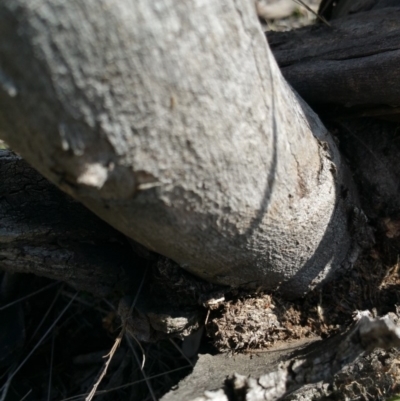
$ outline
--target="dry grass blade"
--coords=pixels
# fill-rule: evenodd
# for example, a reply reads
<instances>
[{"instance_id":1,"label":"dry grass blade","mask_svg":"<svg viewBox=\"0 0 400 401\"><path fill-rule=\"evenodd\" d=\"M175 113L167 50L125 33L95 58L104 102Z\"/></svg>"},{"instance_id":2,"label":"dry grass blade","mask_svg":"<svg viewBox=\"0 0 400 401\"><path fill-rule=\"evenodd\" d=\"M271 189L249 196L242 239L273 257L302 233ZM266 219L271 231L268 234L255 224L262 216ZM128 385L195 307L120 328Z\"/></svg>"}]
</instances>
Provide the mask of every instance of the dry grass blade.
<instances>
[{"instance_id":1,"label":"dry grass blade","mask_svg":"<svg viewBox=\"0 0 400 401\"><path fill-rule=\"evenodd\" d=\"M10 371L6 382L1 389L2 391L2 395L0 399L0 401L4 401L7 395L9 387L11 383L11 381L13 377L13 372L11 369ZM13 366L15 366L14 364Z\"/></svg>"},{"instance_id":2,"label":"dry grass blade","mask_svg":"<svg viewBox=\"0 0 400 401\"><path fill-rule=\"evenodd\" d=\"M1 400L4 400L6 395L6 391L8 388L13 378L29 359L44 340L53 329L64 314L73 302L77 295L78 295L78 291L75 295L65 307L49 328L36 344L25 358L18 366L9 376L6 383L4 384L0 390L1 391L3 391L2 398Z\"/></svg>"},{"instance_id":3,"label":"dry grass blade","mask_svg":"<svg viewBox=\"0 0 400 401\"><path fill-rule=\"evenodd\" d=\"M119 313L123 323L124 330L129 333L129 334L135 341L138 345L142 352L143 360L142 359L141 369L143 369L146 359L144 350L140 343L137 339L133 332L130 331L129 328L127 330L128 322L129 322L132 315L133 310L135 306L141 291L144 284L147 272L147 268L144 272L142 279L137 291L136 295L129 308L129 311L126 312L119 308ZM128 341L129 343L129 338Z\"/></svg>"},{"instance_id":4,"label":"dry grass blade","mask_svg":"<svg viewBox=\"0 0 400 401\"><path fill-rule=\"evenodd\" d=\"M53 368L54 350L55 335L53 332L52 341L51 351L50 366L49 380L48 387L48 395L47 400L50 401L51 399L52 378Z\"/></svg>"},{"instance_id":5,"label":"dry grass blade","mask_svg":"<svg viewBox=\"0 0 400 401\"><path fill-rule=\"evenodd\" d=\"M57 293L49 307L43 316L40 322L37 326L29 341L30 342L34 339L36 335L39 331L46 319L52 309L53 308L61 293L61 291L64 286L63 284L58 291L57 292Z\"/></svg>"},{"instance_id":6,"label":"dry grass blade","mask_svg":"<svg viewBox=\"0 0 400 401\"><path fill-rule=\"evenodd\" d=\"M52 283L40 289L25 296L7 304L0 307L0 311L5 309L13 305L23 301L46 290L55 286L59 284L60 282L57 281L57 282Z\"/></svg>"},{"instance_id":7,"label":"dry grass blade","mask_svg":"<svg viewBox=\"0 0 400 401\"><path fill-rule=\"evenodd\" d=\"M135 341L140 349L142 353L142 357L141 370L143 370L146 361L146 357L145 352L140 342L136 337L136 336L131 333L130 334L130 335ZM128 337L128 341L129 343L129 339Z\"/></svg>"},{"instance_id":8,"label":"dry grass blade","mask_svg":"<svg viewBox=\"0 0 400 401\"><path fill-rule=\"evenodd\" d=\"M321 15L314 11L314 10L301 0L293 0L298 3L304 7L313 14L325 24L329 27L332 27L332 25Z\"/></svg>"},{"instance_id":9,"label":"dry grass blade","mask_svg":"<svg viewBox=\"0 0 400 401\"><path fill-rule=\"evenodd\" d=\"M334 0L329 0L324 4L323 5L324 1L322 1L320 8L320 14L324 14L324 13L328 8Z\"/></svg>"},{"instance_id":10,"label":"dry grass blade","mask_svg":"<svg viewBox=\"0 0 400 401\"><path fill-rule=\"evenodd\" d=\"M25 400L30 394L32 392L32 388L19 400L21 401Z\"/></svg>"},{"instance_id":11,"label":"dry grass blade","mask_svg":"<svg viewBox=\"0 0 400 401\"><path fill-rule=\"evenodd\" d=\"M129 338L127 338L128 343L137 362L140 368L142 374L146 383L153 401L157 401L157 399L154 392L149 378L146 374L143 368L144 367L140 365L140 361L138 356Z\"/></svg>"},{"instance_id":12,"label":"dry grass blade","mask_svg":"<svg viewBox=\"0 0 400 401\"><path fill-rule=\"evenodd\" d=\"M98 391L96 395L101 395L126 388L146 381L146 379L140 379L120 386L108 389ZM191 368L191 366L185 366L174 369L158 374L150 376L147 377L147 380L157 378L186 369ZM62 399L61 401L71 401L78 400L88 395L88 393L85 393Z\"/></svg>"},{"instance_id":13,"label":"dry grass blade","mask_svg":"<svg viewBox=\"0 0 400 401\"><path fill-rule=\"evenodd\" d=\"M93 386L93 387L89 394L85 399L85 401L91 401L95 395L98 387L106 374L109 366L114 355L119 346L126 331L127 319L123 319L123 326L117 338L116 339L112 348L108 355L104 356L108 358L98 379ZM140 284L135 297L130 308L129 313L131 314L139 296L145 280L147 270L145 270ZM140 346L143 352L143 356L144 358L144 352L142 347ZM143 357L143 366L145 361ZM143 372L143 367L141 369Z\"/></svg>"},{"instance_id":14,"label":"dry grass blade","mask_svg":"<svg viewBox=\"0 0 400 401\"><path fill-rule=\"evenodd\" d=\"M80 297L76 298L76 301L87 307L91 308L98 311L98 312L107 314L108 312L108 310L104 309L94 305L94 304L87 301L86 301ZM61 295L71 298L74 295L69 292L70 291L63 290L61 293Z\"/></svg>"},{"instance_id":15,"label":"dry grass blade","mask_svg":"<svg viewBox=\"0 0 400 401\"><path fill-rule=\"evenodd\" d=\"M91 401L95 395L98 387L107 372L109 365L110 364L112 359L122 340L123 336L125 332L125 328L123 327L115 341L113 346L109 353L110 354L105 355L104 358L108 357L108 358L100 375L98 380L97 380L88 396L85 399L85 401Z\"/></svg>"},{"instance_id":16,"label":"dry grass blade","mask_svg":"<svg viewBox=\"0 0 400 401\"><path fill-rule=\"evenodd\" d=\"M135 297L130 308L130 313L131 315L136 304L140 294L145 281L145 279L147 275L147 269L145 269L142 279L139 286Z\"/></svg>"},{"instance_id":17,"label":"dry grass blade","mask_svg":"<svg viewBox=\"0 0 400 401\"><path fill-rule=\"evenodd\" d=\"M179 346L178 346L172 338L169 338L169 340L173 346L177 349L186 361L193 367L194 367L194 364L192 362Z\"/></svg>"}]
</instances>

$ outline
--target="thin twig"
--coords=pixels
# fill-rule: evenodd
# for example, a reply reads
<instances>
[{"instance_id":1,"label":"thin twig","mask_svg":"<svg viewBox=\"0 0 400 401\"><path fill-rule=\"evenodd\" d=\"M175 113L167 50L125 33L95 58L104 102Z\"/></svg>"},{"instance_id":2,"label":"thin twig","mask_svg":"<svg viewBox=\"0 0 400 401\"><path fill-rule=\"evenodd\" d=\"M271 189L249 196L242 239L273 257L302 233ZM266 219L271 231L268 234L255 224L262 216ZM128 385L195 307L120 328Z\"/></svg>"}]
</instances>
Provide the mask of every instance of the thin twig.
<instances>
[{"instance_id":1,"label":"thin twig","mask_svg":"<svg viewBox=\"0 0 400 401\"><path fill-rule=\"evenodd\" d=\"M204 326L206 327L207 325L210 314L210 308L209 310L208 308L207 313L205 320Z\"/></svg>"},{"instance_id":2,"label":"thin twig","mask_svg":"<svg viewBox=\"0 0 400 401\"><path fill-rule=\"evenodd\" d=\"M93 386L93 387L89 394L85 399L85 401L91 401L95 395L98 387L107 372L109 366L114 355L122 340L125 330L124 326L120 332L114 343L114 344L110 352L105 356L103 357L108 357L108 358L100 375L99 378Z\"/></svg>"},{"instance_id":3,"label":"thin twig","mask_svg":"<svg viewBox=\"0 0 400 401\"><path fill-rule=\"evenodd\" d=\"M304 4L303 0L293 0L303 6L309 11L313 14L325 24L329 27L332 28L332 25L321 15L316 12L310 7L305 3Z\"/></svg>"}]
</instances>

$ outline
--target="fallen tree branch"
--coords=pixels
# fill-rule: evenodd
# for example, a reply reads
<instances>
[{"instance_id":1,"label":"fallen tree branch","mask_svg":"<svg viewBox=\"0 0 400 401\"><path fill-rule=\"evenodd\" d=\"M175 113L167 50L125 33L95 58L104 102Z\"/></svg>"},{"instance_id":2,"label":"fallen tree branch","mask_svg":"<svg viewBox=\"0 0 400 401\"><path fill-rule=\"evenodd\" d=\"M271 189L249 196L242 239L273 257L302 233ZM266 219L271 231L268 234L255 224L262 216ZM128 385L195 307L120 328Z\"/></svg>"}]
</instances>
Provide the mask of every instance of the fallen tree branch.
<instances>
[{"instance_id":1,"label":"fallen tree branch","mask_svg":"<svg viewBox=\"0 0 400 401\"><path fill-rule=\"evenodd\" d=\"M324 25L311 26L289 32L268 32L268 41L284 76L306 101L314 105L333 103L346 106L361 105L386 105L395 106L400 104L400 74L397 67L400 61L400 6L362 12L331 21L332 29Z\"/></svg>"},{"instance_id":2,"label":"fallen tree branch","mask_svg":"<svg viewBox=\"0 0 400 401\"><path fill-rule=\"evenodd\" d=\"M300 398L302 391L311 392L317 388L323 387L323 383L330 383L336 374L344 368L355 364L359 358L370 353L376 348L387 349L400 346L400 328L387 316L380 318L372 318L369 312L360 312L359 320L349 332L335 337L312 344L303 349L297 345L297 352L283 352L280 365L274 358L273 351L265 357L265 353L261 355L262 360L247 361L247 371L242 374L235 374L225 381L224 387L214 391L206 391L203 396L198 396L194 401L225 401L241 399L248 401L273 401L285 398L297 390ZM186 392L190 387L193 395L200 390L196 387L196 382L189 379L180 384L179 390L170 392L164 397L162 401L172 401L185 398ZM270 364L280 367L257 378L247 376L253 372L249 370L259 371L259 365L264 365L264 372ZM209 362L206 367L203 365L195 367L194 376L199 375L196 369L209 368ZM219 362L225 365L225 361L221 358ZM213 372L219 374L213 365ZM310 383L316 385L310 387Z\"/></svg>"},{"instance_id":3,"label":"fallen tree branch","mask_svg":"<svg viewBox=\"0 0 400 401\"><path fill-rule=\"evenodd\" d=\"M44 178L18 156L7 150L0 150L0 269L16 273L32 273L68 283L77 289L86 290L96 295L103 296L124 283L125 268L131 265L134 258L132 251L124 236L98 218L76 201L64 194Z\"/></svg>"}]
</instances>

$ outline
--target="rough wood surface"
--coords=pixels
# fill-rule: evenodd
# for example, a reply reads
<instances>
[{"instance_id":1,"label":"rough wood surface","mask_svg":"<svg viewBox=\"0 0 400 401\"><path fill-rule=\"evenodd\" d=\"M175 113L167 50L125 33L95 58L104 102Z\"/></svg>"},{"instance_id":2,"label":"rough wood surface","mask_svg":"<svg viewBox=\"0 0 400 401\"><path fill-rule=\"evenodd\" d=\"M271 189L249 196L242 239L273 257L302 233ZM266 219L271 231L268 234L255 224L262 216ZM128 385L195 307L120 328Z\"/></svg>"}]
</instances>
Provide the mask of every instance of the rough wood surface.
<instances>
[{"instance_id":1,"label":"rough wood surface","mask_svg":"<svg viewBox=\"0 0 400 401\"><path fill-rule=\"evenodd\" d=\"M350 14L354 14L363 11L367 11L371 9L375 9L387 7L394 7L399 5L398 0L331 0L321 0L319 8L318 13L323 16L329 20L343 17Z\"/></svg>"},{"instance_id":2,"label":"rough wood surface","mask_svg":"<svg viewBox=\"0 0 400 401\"><path fill-rule=\"evenodd\" d=\"M347 120L333 121L329 124L330 131L335 133L343 144L342 149L344 155L350 166L357 184L363 209L369 218L377 223L380 219L391 218L398 222L400 207L400 187L399 183L400 167L399 157L400 149L399 135L400 131L400 122L383 121L371 118L360 118ZM394 231L391 236L399 235Z\"/></svg>"},{"instance_id":3,"label":"rough wood surface","mask_svg":"<svg viewBox=\"0 0 400 401\"><path fill-rule=\"evenodd\" d=\"M304 348L297 344L294 350L286 349L267 352L251 359L240 356L236 362L234 358L228 363L223 357L215 358L212 364L211 377L214 373L220 379L218 387L222 386L223 379L220 374L221 366L232 365L231 369L243 374L236 373L226 380L224 386L217 390L207 391L202 395L198 396L199 392L211 389L211 385L215 384L212 380L205 382L199 378L211 374L206 372L210 364L206 356L201 358L199 366L194 368L193 379L189 377L180 384L178 390L172 391L164 397L163 401L176 401L184 399L199 401L226 401L235 400L260 401L317 399L332 393L332 388L328 389L330 383L338 372L355 364L359 358L370 353L377 348L389 349L400 346L400 329L392 319L399 320L395 314L379 318L372 318L369 311L359 312L358 321L349 332L332 338L314 343ZM261 376L257 375L262 365L265 373Z\"/></svg>"},{"instance_id":4,"label":"rough wood surface","mask_svg":"<svg viewBox=\"0 0 400 401\"><path fill-rule=\"evenodd\" d=\"M379 8L374 9L341 18L331 21L332 28L320 24L285 33L273 32L268 33L268 41L284 76L306 101L317 107L327 103L333 103L346 106L365 105L384 105L392 107L400 105L400 78L398 66L400 62L400 6Z\"/></svg>"},{"instance_id":5,"label":"rough wood surface","mask_svg":"<svg viewBox=\"0 0 400 401\"><path fill-rule=\"evenodd\" d=\"M213 390L221 387L225 380L235 372L241 372L244 374L251 374L252 377L259 377L265 374L279 370L279 366L281 362L294 357L298 353L303 351L312 344L319 340L319 338L295 341L287 345L255 354L243 354L231 355L227 354L211 355L207 354L199 355L192 373L182 380L176 389L172 390L163 396L162 401L192 400L203 395L205 390Z\"/></svg>"},{"instance_id":6,"label":"rough wood surface","mask_svg":"<svg viewBox=\"0 0 400 401\"><path fill-rule=\"evenodd\" d=\"M62 192L26 163L22 158L7 150L0 150L0 270L12 273L31 273L64 282L79 290L83 290L100 297L107 296L135 296L144 274L144 265L154 264L154 274L148 276L136 304L136 308L130 318L132 329L138 339L148 342L167 336L182 336L197 328L200 321L204 322L205 309L198 298L203 296L205 301L213 296L216 289L210 284L189 277L184 284L178 285L184 273L179 274L181 269L164 258L153 256L153 260L147 262L136 255L126 237L100 219L76 201ZM169 269L166 273L173 283L167 283L159 278L162 268ZM144 332L139 323L147 327L148 333Z\"/></svg>"},{"instance_id":7,"label":"rough wood surface","mask_svg":"<svg viewBox=\"0 0 400 401\"><path fill-rule=\"evenodd\" d=\"M68 283L76 288L88 291L99 296L103 296L118 288L123 289L125 271L132 262L133 258L132 251L124 236L102 221L81 205L63 193L50 183L18 156L7 150L0 150L0 269L12 272L32 273Z\"/></svg>"},{"instance_id":8,"label":"rough wood surface","mask_svg":"<svg viewBox=\"0 0 400 401\"><path fill-rule=\"evenodd\" d=\"M291 90L281 75L260 28L254 5L246 0L204 1L143 0L139 1L79 0L3 0L0 4L0 135L40 172L119 230L149 248L169 257L191 272L207 280L221 284L273 289L281 285L281 292L291 297L300 295L351 262L357 253L348 225L348 216L355 202L351 184L334 143L316 115Z\"/></svg>"}]
</instances>

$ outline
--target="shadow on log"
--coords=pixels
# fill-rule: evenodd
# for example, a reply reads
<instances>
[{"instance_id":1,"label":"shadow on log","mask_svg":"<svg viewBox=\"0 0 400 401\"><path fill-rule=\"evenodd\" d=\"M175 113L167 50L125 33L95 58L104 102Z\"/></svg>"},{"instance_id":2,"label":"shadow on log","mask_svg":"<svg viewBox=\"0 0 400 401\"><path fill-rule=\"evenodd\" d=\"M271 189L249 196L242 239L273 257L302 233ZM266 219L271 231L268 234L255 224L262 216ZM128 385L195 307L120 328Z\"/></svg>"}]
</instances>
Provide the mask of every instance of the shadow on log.
<instances>
[{"instance_id":1,"label":"shadow on log","mask_svg":"<svg viewBox=\"0 0 400 401\"><path fill-rule=\"evenodd\" d=\"M32 273L65 282L78 289L85 290L99 296L104 296L117 289L122 290L127 267L131 267L135 259L129 244L124 236L98 218L83 206L56 188L18 156L7 150L0 150L0 269L14 273Z\"/></svg>"}]
</instances>

